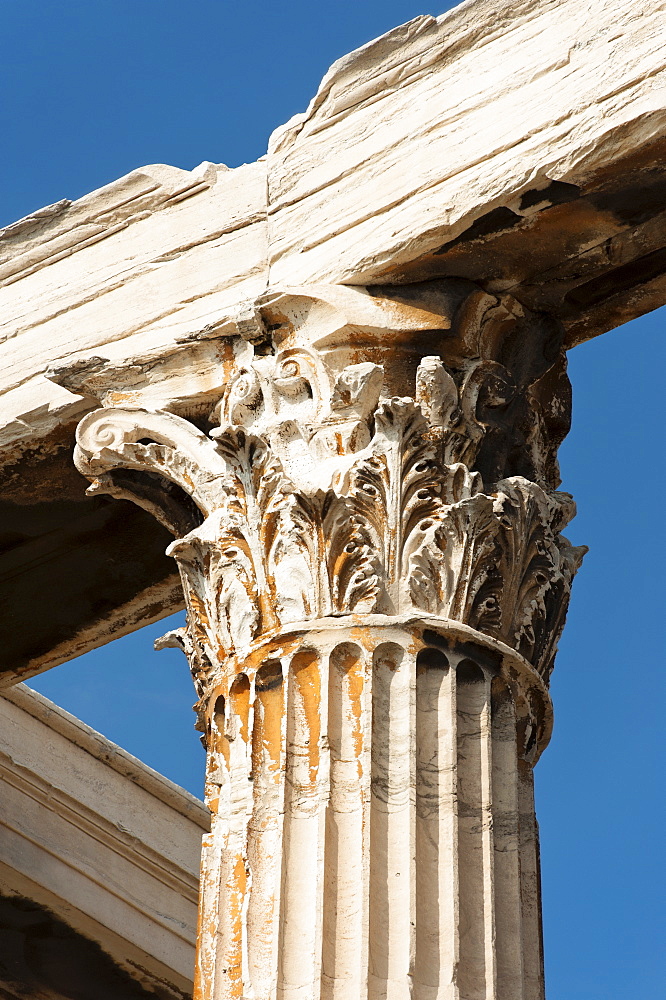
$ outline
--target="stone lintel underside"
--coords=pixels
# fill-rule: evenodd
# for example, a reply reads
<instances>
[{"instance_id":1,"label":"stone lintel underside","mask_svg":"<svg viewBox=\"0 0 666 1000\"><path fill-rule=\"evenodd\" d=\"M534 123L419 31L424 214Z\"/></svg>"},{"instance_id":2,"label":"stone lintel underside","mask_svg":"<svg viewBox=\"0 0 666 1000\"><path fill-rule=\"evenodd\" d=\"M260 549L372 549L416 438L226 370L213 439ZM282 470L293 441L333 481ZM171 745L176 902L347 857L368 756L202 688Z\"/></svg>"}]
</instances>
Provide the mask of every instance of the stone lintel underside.
<instances>
[{"instance_id":1,"label":"stone lintel underside","mask_svg":"<svg viewBox=\"0 0 666 1000\"><path fill-rule=\"evenodd\" d=\"M11 640L4 647L0 667L9 681L32 674L181 607L178 585L164 550L167 535L140 511L110 507L108 499L84 497L84 482L70 466L74 426L97 403L168 409L203 425L236 365L237 343L257 328L256 300L268 290L313 284L396 287L394 294L409 302L413 284L462 278L493 296L507 295L533 313L545 312L561 325L568 348L666 302L664 51L658 9L628 0L526 0L516 3L475 0L436 18L419 17L340 60L331 68L307 111L276 131L263 160L231 170L208 162L190 172L158 164L142 168L73 203L62 201L6 228L0 238L0 423L0 487L3 507L0 540L0 588ZM67 599L47 603L36 624L26 594L44 591L44 580ZM60 370L59 385L44 376L49 366ZM96 580L94 601L89 600L89 576Z\"/></svg>"}]
</instances>

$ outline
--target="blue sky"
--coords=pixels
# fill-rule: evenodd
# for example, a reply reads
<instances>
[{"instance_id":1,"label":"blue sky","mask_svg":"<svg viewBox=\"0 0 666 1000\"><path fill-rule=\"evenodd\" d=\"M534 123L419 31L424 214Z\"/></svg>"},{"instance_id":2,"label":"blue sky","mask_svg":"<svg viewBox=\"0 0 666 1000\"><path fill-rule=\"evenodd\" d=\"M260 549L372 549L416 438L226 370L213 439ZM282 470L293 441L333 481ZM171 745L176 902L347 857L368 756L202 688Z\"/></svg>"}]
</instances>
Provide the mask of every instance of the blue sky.
<instances>
[{"instance_id":1,"label":"blue sky","mask_svg":"<svg viewBox=\"0 0 666 1000\"><path fill-rule=\"evenodd\" d=\"M649 1000L664 993L661 831L663 827L663 645L658 637L663 611L663 447L661 438L665 309L573 350L569 358L574 389L574 429L560 451L564 487L575 495L580 513L566 534L591 548L577 581L552 686L556 717L554 737L536 771L541 836L548 1000ZM319 4L213 0L4 0L0 6L0 136L0 226L61 198L75 198L143 164L163 162L190 169L204 158L234 166L262 155L271 130L305 107L332 60L419 13L439 13L451 6L380 0ZM204 760L190 709L194 696L184 657L173 650L153 654L151 641L172 623L165 621L48 672L33 686L190 790L200 794Z\"/></svg>"}]
</instances>

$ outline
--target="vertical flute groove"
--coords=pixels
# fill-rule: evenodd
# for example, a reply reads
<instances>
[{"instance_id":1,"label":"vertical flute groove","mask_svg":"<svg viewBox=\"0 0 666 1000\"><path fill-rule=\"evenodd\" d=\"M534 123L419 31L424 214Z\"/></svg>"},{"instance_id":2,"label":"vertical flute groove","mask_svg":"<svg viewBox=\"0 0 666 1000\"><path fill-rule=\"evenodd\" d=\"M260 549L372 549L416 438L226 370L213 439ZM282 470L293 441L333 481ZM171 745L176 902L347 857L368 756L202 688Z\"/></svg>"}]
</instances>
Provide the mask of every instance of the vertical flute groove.
<instances>
[{"instance_id":1,"label":"vertical flute groove","mask_svg":"<svg viewBox=\"0 0 666 1000\"><path fill-rule=\"evenodd\" d=\"M543 952L540 901L540 870L538 832L534 803L533 769L528 761L518 758L518 781L520 824L520 851L522 918L522 944L524 975L524 1000L544 1000Z\"/></svg>"},{"instance_id":2,"label":"vertical flute groove","mask_svg":"<svg viewBox=\"0 0 666 1000\"><path fill-rule=\"evenodd\" d=\"M365 675L362 650L353 643L343 643L332 651L329 662L329 713L328 732L330 748L330 793L326 816L325 858L322 943L322 997L332 1000L358 1000L364 980L363 959L364 890L365 876L364 853L364 725Z\"/></svg>"},{"instance_id":3,"label":"vertical flute groove","mask_svg":"<svg viewBox=\"0 0 666 1000\"><path fill-rule=\"evenodd\" d=\"M282 881L280 915L278 983L277 995L284 1000L310 1000L317 995L319 959L317 954L320 892L318 867L320 831L319 804L321 712L321 680L319 655L314 651L306 650L296 654L291 662L288 694L287 747Z\"/></svg>"},{"instance_id":4,"label":"vertical flute groove","mask_svg":"<svg viewBox=\"0 0 666 1000\"><path fill-rule=\"evenodd\" d=\"M229 788L229 742L225 733L226 715L226 705L224 696L218 696L215 701L214 710L209 724L206 775L206 798L211 810L211 831L202 837L197 935L199 945L196 958L193 996L195 1000L212 1000L215 981L216 953L219 946L219 909L222 902L221 893L220 874L227 840L226 817L228 810Z\"/></svg>"},{"instance_id":5,"label":"vertical flute groove","mask_svg":"<svg viewBox=\"0 0 666 1000\"><path fill-rule=\"evenodd\" d=\"M481 831L483 856L483 906L485 969L485 1000L496 1000L497 979L496 952L495 901L494 856L494 836L493 813L494 808L492 778L493 758L494 748L492 738L490 686L489 679L484 674L484 695L480 713L481 761L481 815L482 827Z\"/></svg>"},{"instance_id":6,"label":"vertical flute groove","mask_svg":"<svg viewBox=\"0 0 666 1000\"><path fill-rule=\"evenodd\" d=\"M456 673L457 705L459 892L460 896L460 966L459 979L460 993L464 1000L488 1000L494 995L493 970L489 965L489 936L493 933L489 921L489 911L492 904L492 873L489 869L489 853L490 820L488 799L490 778L488 764L489 747L487 683L482 669L467 659L458 664Z\"/></svg>"},{"instance_id":7,"label":"vertical flute groove","mask_svg":"<svg viewBox=\"0 0 666 1000\"><path fill-rule=\"evenodd\" d=\"M518 793L518 760L515 704L510 689L498 677L492 681L493 788L494 880L497 969L497 1000L524 1000L522 948L522 910L520 856L520 831Z\"/></svg>"},{"instance_id":8,"label":"vertical flute groove","mask_svg":"<svg viewBox=\"0 0 666 1000\"><path fill-rule=\"evenodd\" d=\"M456 777L456 697L452 673L443 652L427 648L418 655L416 669L416 890L416 940L414 982L414 1000L456 1000L458 965L458 905Z\"/></svg>"},{"instance_id":9,"label":"vertical flute groove","mask_svg":"<svg viewBox=\"0 0 666 1000\"><path fill-rule=\"evenodd\" d=\"M248 972L254 1000L270 1000L276 985L276 943L275 928L280 884L283 799L283 760L284 756L283 707L284 685L280 661L268 661L257 673L255 684L256 694L252 740L253 812L248 831L248 862L252 878L247 917L248 949Z\"/></svg>"},{"instance_id":10,"label":"vertical flute groove","mask_svg":"<svg viewBox=\"0 0 666 1000\"><path fill-rule=\"evenodd\" d=\"M375 650L373 662L372 709L372 748L369 905L369 970L368 993L371 1000L408 1000L410 994L411 910L411 817L410 813L411 753L411 677L413 658L395 643L384 643Z\"/></svg>"},{"instance_id":11,"label":"vertical flute groove","mask_svg":"<svg viewBox=\"0 0 666 1000\"><path fill-rule=\"evenodd\" d=\"M244 923L247 885L247 821L251 808L250 755L252 718L250 681L246 675L241 673L235 679L230 689L229 700L230 709L227 721L227 733L229 741L229 796L227 804L226 842L221 855L220 878L221 903L218 914L214 1000L240 1000L244 992L244 965L246 938Z\"/></svg>"}]
</instances>

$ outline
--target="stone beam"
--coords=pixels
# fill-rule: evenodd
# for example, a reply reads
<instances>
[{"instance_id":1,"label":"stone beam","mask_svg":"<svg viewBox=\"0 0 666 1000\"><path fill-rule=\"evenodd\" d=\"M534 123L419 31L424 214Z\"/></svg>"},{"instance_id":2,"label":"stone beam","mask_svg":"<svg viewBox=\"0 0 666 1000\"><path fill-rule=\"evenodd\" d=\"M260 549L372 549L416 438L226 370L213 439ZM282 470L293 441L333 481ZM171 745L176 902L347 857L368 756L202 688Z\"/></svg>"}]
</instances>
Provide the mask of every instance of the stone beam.
<instances>
[{"instance_id":1,"label":"stone beam","mask_svg":"<svg viewBox=\"0 0 666 1000\"><path fill-rule=\"evenodd\" d=\"M644 6L632 0L545 0L498 3L493 0L473 0L437 18L417 18L334 64L308 109L272 136L268 158L271 282L331 281L358 284L413 281L445 276L467 277L491 291L509 290L525 304L561 317L570 346L666 302L663 278L666 262L664 142L666 138L666 63L659 6Z\"/></svg>"},{"instance_id":2,"label":"stone beam","mask_svg":"<svg viewBox=\"0 0 666 1000\"><path fill-rule=\"evenodd\" d=\"M161 165L146 166L75 202L61 202L5 229L0 237L0 345L3 364L0 380L0 451L4 465L19 458L43 438L90 408L91 402L46 380L43 373L61 359L78 359L81 372L95 373L102 361L127 364L125 385L130 392L133 379L159 381L177 376L193 410L207 405L201 375L219 369L218 344L206 349L206 336L191 356L173 356L182 341L232 317L238 304L257 295L266 288L267 259L266 217L266 171L262 162L231 171L223 165L204 164L191 172ZM188 385L187 368L197 370L197 386Z\"/></svg>"},{"instance_id":3,"label":"stone beam","mask_svg":"<svg viewBox=\"0 0 666 1000\"><path fill-rule=\"evenodd\" d=\"M491 291L510 290L529 307L561 312L571 345L663 304L663 212L666 69L658 8L628 0L521 0L473 0L437 17L421 16L345 57L332 66L306 112L275 132L264 160L232 170L205 162L192 173L161 165L142 168L74 203L61 202L5 229L0 240L0 300L2 311L0 414L5 424L0 442L5 461L13 445L81 413L87 403L43 381L43 371L61 358L133 360L136 365L166 364L174 345L216 325L225 326L238 306L268 286L318 281L367 285L457 276L480 282Z\"/></svg>"}]
</instances>

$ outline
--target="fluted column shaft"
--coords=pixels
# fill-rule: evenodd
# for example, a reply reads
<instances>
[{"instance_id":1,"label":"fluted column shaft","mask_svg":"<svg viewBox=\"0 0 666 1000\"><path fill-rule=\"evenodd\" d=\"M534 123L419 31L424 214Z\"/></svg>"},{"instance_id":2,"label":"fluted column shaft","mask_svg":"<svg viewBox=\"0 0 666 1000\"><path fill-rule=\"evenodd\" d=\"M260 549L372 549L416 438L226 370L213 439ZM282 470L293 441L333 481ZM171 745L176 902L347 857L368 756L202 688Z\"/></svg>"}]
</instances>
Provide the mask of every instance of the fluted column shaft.
<instances>
[{"instance_id":1,"label":"fluted column shaft","mask_svg":"<svg viewBox=\"0 0 666 1000\"><path fill-rule=\"evenodd\" d=\"M468 1000L537 1000L543 994L541 944L534 918L539 902L535 876L535 813L521 786L530 780L534 750L525 745L526 735L537 727L543 744L550 726L550 707L545 687L529 665L501 644L445 620L378 620L374 622L362 625L330 618L268 642L212 692L209 701L207 799L214 815L204 857L202 919L209 932L199 951L197 997L207 1000L252 996L258 998L464 998ZM211 867L218 877L211 892Z\"/></svg>"}]
</instances>

